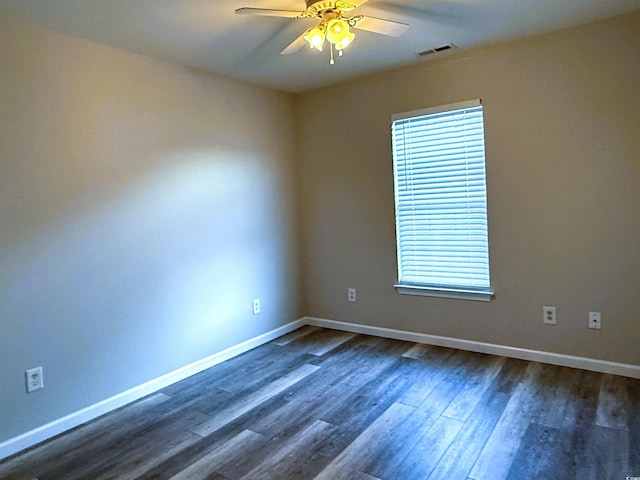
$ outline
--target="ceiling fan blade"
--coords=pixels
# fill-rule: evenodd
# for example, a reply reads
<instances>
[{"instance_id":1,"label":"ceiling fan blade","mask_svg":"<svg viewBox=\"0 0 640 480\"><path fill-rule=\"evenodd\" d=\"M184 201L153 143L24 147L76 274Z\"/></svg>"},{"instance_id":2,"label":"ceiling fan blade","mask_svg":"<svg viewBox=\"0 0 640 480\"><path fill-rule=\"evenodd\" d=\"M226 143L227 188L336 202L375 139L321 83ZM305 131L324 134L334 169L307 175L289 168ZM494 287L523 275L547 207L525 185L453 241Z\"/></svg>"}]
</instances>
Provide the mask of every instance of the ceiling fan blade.
<instances>
[{"instance_id":1,"label":"ceiling fan blade","mask_svg":"<svg viewBox=\"0 0 640 480\"><path fill-rule=\"evenodd\" d=\"M235 10L235 14L244 14L266 16L270 16L290 18L295 18L301 15L301 12L297 11L286 10L272 9L268 9L248 7L243 7Z\"/></svg>"},{"instance_id":2,"label":"ceiling fan blade","mask_svg":"<svg viewBox=\"0 0 640 480\"><path fill-rule=\"evenodd\" d=\"M354 28L394 37L399 36L408 30L409 25L404 23L372 17L366 16L361 17L354 26Z\"/></svg>"},{"instance_id":3,"label":"ceiling fan blade","mask_svg":"<svg viewBox=\"0 0 640 480\"><path fill-rule=\"evenodd\" d=\"M307 42L304 37L306 31L298 37L281 52L282 55L286 55L294 53L298 51L305 46Z\"/></svg>"}]
</instances>

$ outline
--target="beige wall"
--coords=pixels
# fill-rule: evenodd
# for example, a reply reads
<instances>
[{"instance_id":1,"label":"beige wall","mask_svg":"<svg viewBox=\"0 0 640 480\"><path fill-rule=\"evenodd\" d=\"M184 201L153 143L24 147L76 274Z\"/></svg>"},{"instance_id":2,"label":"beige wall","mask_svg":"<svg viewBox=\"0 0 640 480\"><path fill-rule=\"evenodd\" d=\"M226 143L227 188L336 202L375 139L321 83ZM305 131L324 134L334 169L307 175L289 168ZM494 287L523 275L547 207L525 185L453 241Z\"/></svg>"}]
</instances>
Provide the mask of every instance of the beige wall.
<instances>
[{"instance_id":1,"label":"beige wall","mask_svg":"<svg viewBox=\"0 0 640 480\"><path fill-rule=\"evenodd\" d=\"M599 23L457 55L301 95L296 106L301 149L305 285L309 315L337 320L628 363L640 364L640 108L640 13ZM497 297L490 303L420 297L400 296L393 288L396 277L390 118L393 113L476 98L482 98L485 112L491 277ZM558 326L542 324L542 305L557 306ZM602 312L602 331L587 330L588 311ZM357 287L358 303L346 302L347 287Z\"/></svg>"},{"instance_id":2,"label":"beige wall","mask_svg":"<svg viewBox=\"0 0 640 480\"><path fill-rule=\"evenodd\" d=\"M2 16L0 28L0 442L242 342L300 317L296 219L293 102L291 96L214 76L209 76L63 35L51 33ZM40 365L44 368L45 390L26 395L23 370ZM251 314L251 299L262 299L262 312L258 317Z\"/></svg>"}]
</instances>

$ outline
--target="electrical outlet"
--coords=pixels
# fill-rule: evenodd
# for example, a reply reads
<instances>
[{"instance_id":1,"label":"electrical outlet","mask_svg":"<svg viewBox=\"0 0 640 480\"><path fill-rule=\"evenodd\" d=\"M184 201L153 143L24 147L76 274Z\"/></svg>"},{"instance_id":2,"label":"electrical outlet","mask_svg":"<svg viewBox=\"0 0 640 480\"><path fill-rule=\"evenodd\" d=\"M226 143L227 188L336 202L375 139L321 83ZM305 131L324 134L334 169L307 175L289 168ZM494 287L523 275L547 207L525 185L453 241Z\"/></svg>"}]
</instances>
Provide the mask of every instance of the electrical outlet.
<instances>
[{"instance_id":1,"label":"electrical outlet","mask_svg":"<svg viewBox=\"0 0 640 480\"><path fill-rule=\"evenodd\" d=\"M354 288L348 288L348 301L352 302L356 302L356 289Z\"/></svg>"},{"instance_id":2,"label":"electrical outlet","mask_svg":"<svg viewBox=\"0 0 640 480\"><path fill-rule=\"evenodd\" d=\"M253 302L253 315L256 315L260 313L261 311L260 299L254 299Z\"/></svg>"},{"instance_id":3,"label":"electrical outlet","mask_svg":"<svg viewBox=\"0 0 640 480\"><path fill-rule=\"evenodd\" d=\"M589 312L589 328L592 329L600 329L601 327L601 316L600 312Z\"/></svg>"},{"instance_id":4,"label":"electrical outlet","mask_svg":"<svg viewBox=\"0 0 640 480\"><path fill-rule=\"evenodd\" d=\"M43 381L43 372L42 367L37 367L25 371L26 388L28 393L44 388Z\"/></svg>"},{"instance_id":5,"label":"electrical outlet","mask_svg":"<svg viewBox=\"0 0 640 480\"><path fill-rule=\"evenodd\" d=\"M553 325L557 324L556 317L556 308L554 307L543 306L543 322L546 324L553 324Z\"/></svg>"}]
</instances>

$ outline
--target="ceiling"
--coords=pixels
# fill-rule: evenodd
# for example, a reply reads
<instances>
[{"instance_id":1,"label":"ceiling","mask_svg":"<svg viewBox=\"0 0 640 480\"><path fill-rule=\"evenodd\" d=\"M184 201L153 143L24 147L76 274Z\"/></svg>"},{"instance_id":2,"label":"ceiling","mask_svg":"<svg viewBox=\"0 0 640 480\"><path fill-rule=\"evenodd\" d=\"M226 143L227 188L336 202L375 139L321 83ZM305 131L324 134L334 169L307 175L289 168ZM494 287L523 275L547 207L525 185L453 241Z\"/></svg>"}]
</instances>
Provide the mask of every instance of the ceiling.
<instances>
[{"instance_id":1,"label":"ceiling","mask_svg":"<svg viewBox=\"0 0 640 480\"><path fill-rule=\"evenodd\" d=\"M0 0L0 12L12 13L58 31L191 67L237 78L288 92L300 92L386 69L423 61L415 54L447 44L455 44L459 52L465 49L553 30L639 10L640 0L370 0L356 9L354 13L407 23L411 28L401 36L393 38L358 30L356 40L331 67L328 51L318 52L305 48L291 55L280 55L281 51L305 30L319 22L311 19L294 19L234 14L235 9L245 6L303 11L305 0Z\"/></svg>"}]
</instances>

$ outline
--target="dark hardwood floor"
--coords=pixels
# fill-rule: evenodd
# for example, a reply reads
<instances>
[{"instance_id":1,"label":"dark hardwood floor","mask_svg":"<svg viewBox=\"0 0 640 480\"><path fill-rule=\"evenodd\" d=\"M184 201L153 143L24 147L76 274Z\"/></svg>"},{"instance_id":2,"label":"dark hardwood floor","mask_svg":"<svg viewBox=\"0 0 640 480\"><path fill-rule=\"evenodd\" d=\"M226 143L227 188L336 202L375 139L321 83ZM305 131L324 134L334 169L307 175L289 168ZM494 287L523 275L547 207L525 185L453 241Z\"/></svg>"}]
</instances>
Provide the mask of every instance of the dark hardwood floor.
<instances>
[{"instance_id":1,"label":"dark hardwood floor","mask_svg":"<svg viewBox=\"0 0 640 480\"><path fill-rule=\"evenodd\" d=\"M463 351L311 327L305 327L176 384L0 463L0 478L20 480L89 479L247 479L452 480L553 479L625 480L629 476L640 476L640 380Z\"/></svg>"}]
</instances>

